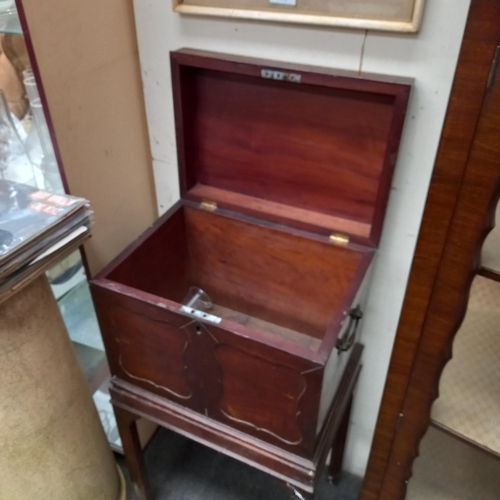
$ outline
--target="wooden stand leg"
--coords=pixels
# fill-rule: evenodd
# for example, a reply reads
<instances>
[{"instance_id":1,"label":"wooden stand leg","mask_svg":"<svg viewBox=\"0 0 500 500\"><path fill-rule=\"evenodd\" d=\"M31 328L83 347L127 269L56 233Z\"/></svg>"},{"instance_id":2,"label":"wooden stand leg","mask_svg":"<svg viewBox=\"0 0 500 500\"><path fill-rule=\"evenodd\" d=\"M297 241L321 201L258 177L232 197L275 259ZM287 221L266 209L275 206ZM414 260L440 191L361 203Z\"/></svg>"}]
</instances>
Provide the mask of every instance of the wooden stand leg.
<instances>
[{"instance_id":1,"label":"wooden stand leg","mask_svg":"<svg viewBox=\"0 0 500 500\"><path fill-rule=\"evenodd\" d=\"M146 469L142 450L138 434L136 422L139 417L127 411L117 407L114 407L118 428L124 450L124 454L131 478L132 484L138 500L153 500Z\"/></svg>"},{"instance_id":2,"label":"wooden stand leg","mask_svg":"<svg viewBox=\"0 0 500 500\"><path fill-rule=\"evenodd\" d=\"M336 481L339 477L342 468L345 446L351 411L353 396L351 394L341 422L338 430L332 445L331 454L331 461L328 470L328 479L331 481Z\"/></svg>"}]
</instances>

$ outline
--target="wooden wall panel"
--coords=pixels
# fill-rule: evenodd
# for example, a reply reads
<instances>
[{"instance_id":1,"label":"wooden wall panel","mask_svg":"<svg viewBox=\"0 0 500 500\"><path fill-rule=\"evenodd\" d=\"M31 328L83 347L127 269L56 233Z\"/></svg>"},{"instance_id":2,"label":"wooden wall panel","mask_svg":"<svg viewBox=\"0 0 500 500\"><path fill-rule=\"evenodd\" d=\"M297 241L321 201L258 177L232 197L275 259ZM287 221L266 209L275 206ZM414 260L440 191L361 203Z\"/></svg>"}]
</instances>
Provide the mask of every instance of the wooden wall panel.
<instances>
[{"instance_id":1,"label":"wooden wall panel","mask_svg":"<svg viewBox=\"0 0 500 500\"><path fill-rule=\"evenodd\" d=\"M157 216L151 157L148 138L132 8L131 3L121 0L92 0L73 2L61 0L22 0L23 5L71 194L89 198L95 211L95 222L93 237L85 248L92 274L97 272L140 234Z\"/></svg>"}]
</instances>

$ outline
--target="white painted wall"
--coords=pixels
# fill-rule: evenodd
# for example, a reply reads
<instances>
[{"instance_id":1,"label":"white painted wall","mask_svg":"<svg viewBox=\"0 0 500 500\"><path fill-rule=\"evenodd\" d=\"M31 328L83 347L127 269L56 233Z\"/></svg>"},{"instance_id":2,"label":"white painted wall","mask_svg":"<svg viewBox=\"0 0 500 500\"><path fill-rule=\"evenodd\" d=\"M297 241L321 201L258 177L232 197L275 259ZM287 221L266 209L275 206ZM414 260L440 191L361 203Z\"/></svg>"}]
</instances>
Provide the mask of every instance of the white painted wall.
<instances>
[{"instance_id":1,"label":"white painted wall","mask_svg":"<svg viewBox=\"0 0 500 500\"><path fill-rule=\"evenodd\" d=\"M137 29L159 211L163 213L179 198L174 122L170 80L169 51L183 47L187 47L308 64L413 77L417 80L410 102L377 262L374 271L371 294L365 317L362 338L365 345L364 366L358 385L344 467L354 473L362 476L365 470L415 245L462 37L470 0L428 0L420 33L416 35L400 35L387 33L315 28L181 16L172 12L170 0L134 0Z\"/></svg>"}]
</instances>

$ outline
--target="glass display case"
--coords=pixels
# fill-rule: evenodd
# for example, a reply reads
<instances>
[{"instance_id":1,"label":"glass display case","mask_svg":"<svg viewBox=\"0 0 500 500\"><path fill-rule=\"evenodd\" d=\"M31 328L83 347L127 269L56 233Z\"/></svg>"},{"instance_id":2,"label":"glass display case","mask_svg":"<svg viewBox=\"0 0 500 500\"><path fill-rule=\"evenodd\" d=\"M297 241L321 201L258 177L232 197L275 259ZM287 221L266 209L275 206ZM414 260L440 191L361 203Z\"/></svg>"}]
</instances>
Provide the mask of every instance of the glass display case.
<instances>
[{"instance_id":1,"label":"glass display case","mask_svg":"<svg viewBox=\"0 0 500 500\"><path fill-rule=\"evenodd\" d=\"M68 191L44 95L39 72L27 32L26 23L23 19L22 5L12 0L0 0L0 179L26 184L52 193L64 193ZM101 337L89 291L82 252L78 250L57 264L46 273L59 306L76 353L88 381L110 441L119 450L121 446L113 419L111 405L105 406L110 397L105 394L109 373Z\"/></svg>"}]
</instances>

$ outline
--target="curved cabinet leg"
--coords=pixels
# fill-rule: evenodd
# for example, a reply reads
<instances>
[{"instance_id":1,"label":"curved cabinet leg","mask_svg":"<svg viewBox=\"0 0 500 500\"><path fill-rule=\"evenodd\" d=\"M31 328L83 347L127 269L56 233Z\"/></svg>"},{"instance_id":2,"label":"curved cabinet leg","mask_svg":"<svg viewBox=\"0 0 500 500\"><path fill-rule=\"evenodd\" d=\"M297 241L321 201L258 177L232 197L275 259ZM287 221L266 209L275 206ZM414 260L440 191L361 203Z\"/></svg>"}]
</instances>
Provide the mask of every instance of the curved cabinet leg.
<instances>
[{"instance_id":1,"label":"curved cabinet leg","mask_svg":"<svg viewBox=\"0 0 500 500\"><path fill-rule=\"evenodd\" d=\"M328 478L330 481L334 481L338 480L342 467L345 446L351 411L353 395L351 394L350 398L341 421L339 428L333 442L331 452L331 461L328 470Z\"/></svg>"},{"instance_id":2,"label":"curved cabinet leg","mask_svg":"<svg viewBox=\"0 0 500 500\"><path fill-rule=\"evenodd\" d=\"M136 422L139 417L130 412L114 406L114 410L126 460L134 490L138 500L153 500L145 465L144 457L138 434Z\"/></svg>"}]
</instances>

